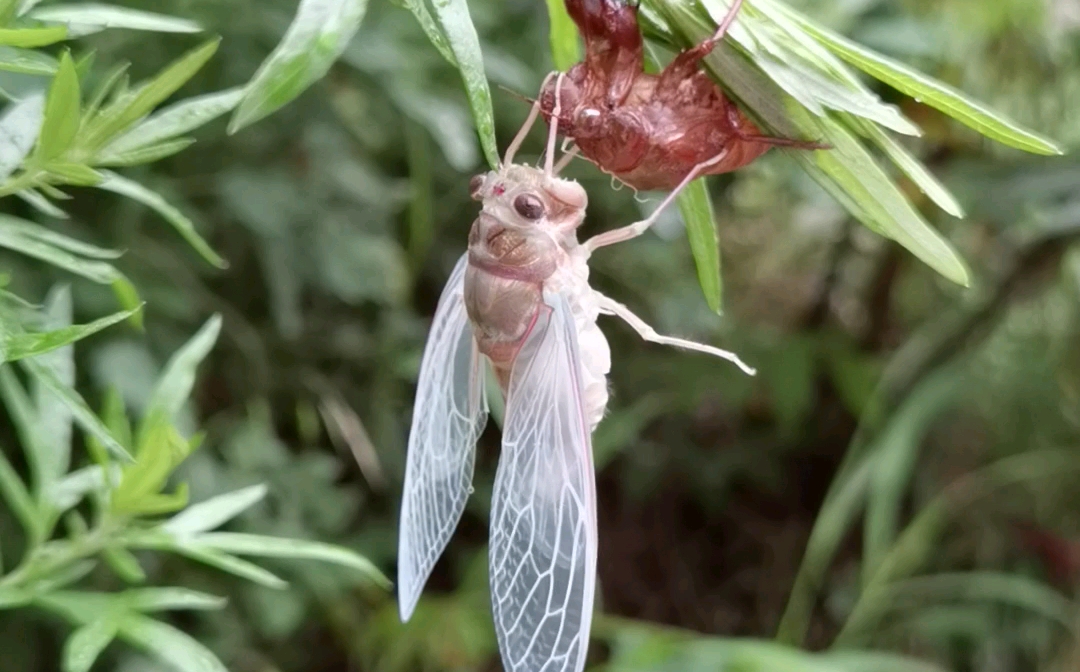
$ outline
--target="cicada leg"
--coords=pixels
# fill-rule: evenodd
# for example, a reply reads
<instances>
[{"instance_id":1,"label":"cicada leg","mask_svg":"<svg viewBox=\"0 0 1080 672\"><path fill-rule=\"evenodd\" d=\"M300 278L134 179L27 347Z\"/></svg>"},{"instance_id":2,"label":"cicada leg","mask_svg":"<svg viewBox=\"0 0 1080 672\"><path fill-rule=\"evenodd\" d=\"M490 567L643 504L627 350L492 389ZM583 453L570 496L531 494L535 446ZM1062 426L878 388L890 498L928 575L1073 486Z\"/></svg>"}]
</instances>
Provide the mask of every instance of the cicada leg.
<instances>
[{"instance_id":1,"label":"cicada leg","mask_svg":"<svg viewBox=\"0 0 1080 672\"><path fill-rule=\"evenodd\" d=\"M724 160L729 155L729 149L725 148L720 153L704 162L697 164L646 219L614 230L599 234L585 241L582 245L590 252L602 247L626 241L641 235L657 221L664 210L676 199L680 192L696 178L706 173L708 169Z\"/></svg>"},{"instance_id":2,"label":"cicada leg","mask_svg":"<svg viewBox=\"0 0 1080 672\"><path fill-rule=\"evenodd\" d=\"M658 334L655 329L631 311L624 305L594 290L593 293L602 312L619 317L638 333L641 338L645 341L699 352L719 357L733 363L749 375L755 375L756 371L744 362L734 353L715 347L680 338Z\"/></svg>"}]
</instances>

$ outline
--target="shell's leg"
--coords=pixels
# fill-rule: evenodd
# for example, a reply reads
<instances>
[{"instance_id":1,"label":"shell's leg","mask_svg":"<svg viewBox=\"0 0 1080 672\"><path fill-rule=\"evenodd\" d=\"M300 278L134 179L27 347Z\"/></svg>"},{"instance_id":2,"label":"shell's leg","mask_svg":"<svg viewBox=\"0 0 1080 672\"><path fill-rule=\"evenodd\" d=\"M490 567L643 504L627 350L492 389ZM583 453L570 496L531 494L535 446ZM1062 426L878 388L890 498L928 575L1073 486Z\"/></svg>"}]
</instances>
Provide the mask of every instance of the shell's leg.
<instances>
[{"instance_id":1,"label":"shell's leg","mask_svg":"<svg viewBox=\"0 0 1080 672\"><path fill-rule=\"evenodd\" d=\"M726 14L713 35L696 46L678 54L661 73L657 88L657 92L677 88L681 82L689 78L699 71L699 62L711 52L722 41L741 8L744 0L734 0Z\"/></svg>"},{"instance_id":2,"label":"shell's leg","mask_svg":"<svg viewBox=\"0 0 1080 672\"><path fill-rule=\"evenodd\" d=\"M733 363L749 375L755 375L756 371L744 362L734 353L711 346L680 338L658 334L652 327L622 304L594 290L593 294L599 306L601 312L619 317L638 333L644 341L686 349L716 356L729 361Z\"/></svg>"},{"instance_id":3,"label":"shell's leg","mask_svg":"<svg viewBox=\"0 0 1080 672\"><path fill-rule=\"evenodd\" d=\"M556 75L554 98L554 105L552 112L548 138L546 147L544 169L545 177L550 180L557 174L554 164L554 157L556 150L556 141L558 130L558 124L561 113L561 86L566 76L567 75L561 72Z\"/></svg>"},{"instance_id":4,"label":"shell's leg","mask_svg":"<svg viewBox=\"0 0 1080 672\"><path fill-rule=\"evenodd\" d=\"M656 222L660 215L675 199L678 195L688 184L701 175L709 168L724 160L729 155L729 149L725 148L720 153L704 162L697 164L646 219L617 229L599 234L585 241L582 245L590 252L601 247L629 240L641 235Z\"/></svg>"}]
</instances>

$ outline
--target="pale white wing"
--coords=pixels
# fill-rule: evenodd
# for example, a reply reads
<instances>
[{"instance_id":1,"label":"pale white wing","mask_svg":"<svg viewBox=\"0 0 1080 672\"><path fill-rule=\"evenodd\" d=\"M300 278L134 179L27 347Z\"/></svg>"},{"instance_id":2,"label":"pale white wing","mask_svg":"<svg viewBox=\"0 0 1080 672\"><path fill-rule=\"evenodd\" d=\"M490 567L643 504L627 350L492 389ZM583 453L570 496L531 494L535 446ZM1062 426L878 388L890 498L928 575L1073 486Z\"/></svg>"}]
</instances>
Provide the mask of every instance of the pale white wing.
<instances>
[{"instance_id":1,"label":"pale white wing","mask_svg":"<svg viewBox=\"0 0 1080 672\"><path fill-rule=\"evenodd\" d=\"M445 548L459 521L471 490L476 442L486 423L488 413L481 360L464 305L463 284L468 255L463 255L456 266L440 298L427 344L423 354L409 440L399 532L398 570L398 598L401 621L407 621L415 608L430 572Z\"/></svg>"},{"instance_id":2,"label":"pale white wing","mask_svg":"<svg viewBox=\"0 0 1080 672\"><path fill-rule=\"evenodd\" d=\"M560 294L544 293L550 311L543 311L515 361L508 389L502 448L494 486L489 555L493 613L505 672L579 672L584 668L595 592L597 541L595 480L589 431L584 410L577 333L568 303Z\"/></svg>"}]
</instances>

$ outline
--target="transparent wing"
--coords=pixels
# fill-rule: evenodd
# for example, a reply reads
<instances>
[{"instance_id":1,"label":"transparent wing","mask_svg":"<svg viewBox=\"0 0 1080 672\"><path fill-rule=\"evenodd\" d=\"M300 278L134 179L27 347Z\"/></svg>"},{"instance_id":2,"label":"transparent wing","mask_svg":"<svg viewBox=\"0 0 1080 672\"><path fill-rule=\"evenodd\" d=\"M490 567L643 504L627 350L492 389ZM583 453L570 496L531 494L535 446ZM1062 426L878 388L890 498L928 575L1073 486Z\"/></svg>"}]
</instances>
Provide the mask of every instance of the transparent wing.
<instances>
[{"instance_id":1,"label":"transparent wing","mask_svg":"<svg viewBox=\"0 0 1080 672\"><path fill-rule=\"evenodd\" d=\"M551 311L540 316L516 359L508 388L502 450L494 487L489 551L493 613L505 672L579 672L584 668L595 592L597 537L595 482L590 435L582 402L577 334L568 304L560 294L544 294Z\"/></svg>"},{"instance_id":2,"label":"transparent wing","mask_svg":"<svg viewBox=\"0 0 1080 672\"><path fill-rule=\"evenodd\" d=\"M433 566L445 548L462 514L471 489L476 442L486 423L487 411L481 360L464 306L463 287L467 255L462 255L440 298L422 360L409 440L399 533L398 572L399 613L403 622L411 616Z\"/></svg>"}]
</instances>

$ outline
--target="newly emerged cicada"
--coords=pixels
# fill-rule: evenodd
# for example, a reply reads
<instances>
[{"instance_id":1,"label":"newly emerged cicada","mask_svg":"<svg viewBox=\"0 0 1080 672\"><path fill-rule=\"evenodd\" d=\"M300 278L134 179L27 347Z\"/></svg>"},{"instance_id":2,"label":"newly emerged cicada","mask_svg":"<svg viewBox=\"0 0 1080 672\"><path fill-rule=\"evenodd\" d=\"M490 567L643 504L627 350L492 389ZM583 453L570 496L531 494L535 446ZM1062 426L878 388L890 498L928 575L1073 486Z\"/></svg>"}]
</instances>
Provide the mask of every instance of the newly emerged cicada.
<instances>
[{"instance_id":1,"label":"newly emerged cicada","mask_svg":"<svg viewBox=\"0 0 1080 672\"><path fill-rule=\"evenodd\" d=\"M587 194L577 182L556 177L565 160L554 163L557 120L551 124L543 168L512 163L515 153L540 112L537 103L496 171L474 177L469 188L483 208L471 228L467 253L460 258L441 296L422 359L408 450L399 535L398 594L400 617L406 622L414 611L427 578L458 524L471 489L476 442L487 421L484 359L492 365L505 400L502 448L495 480L490 521L489 570L493 615L501 655L506 672L580 672L585 665L595 589L597 553L597 512L591 434L603 416L608 400L609 347L596 322L600 313L619 316L648 341L695 350L728 359L750 374L754 372L730 351L659 334L627 308L589 287L587 261L595 249L642 234L677 195L674 191L648 219L601 234L579 244L575 233L585 217ZM560 75L556 83L555 121L558 117Z\"/></svg>"}]
</instances>

